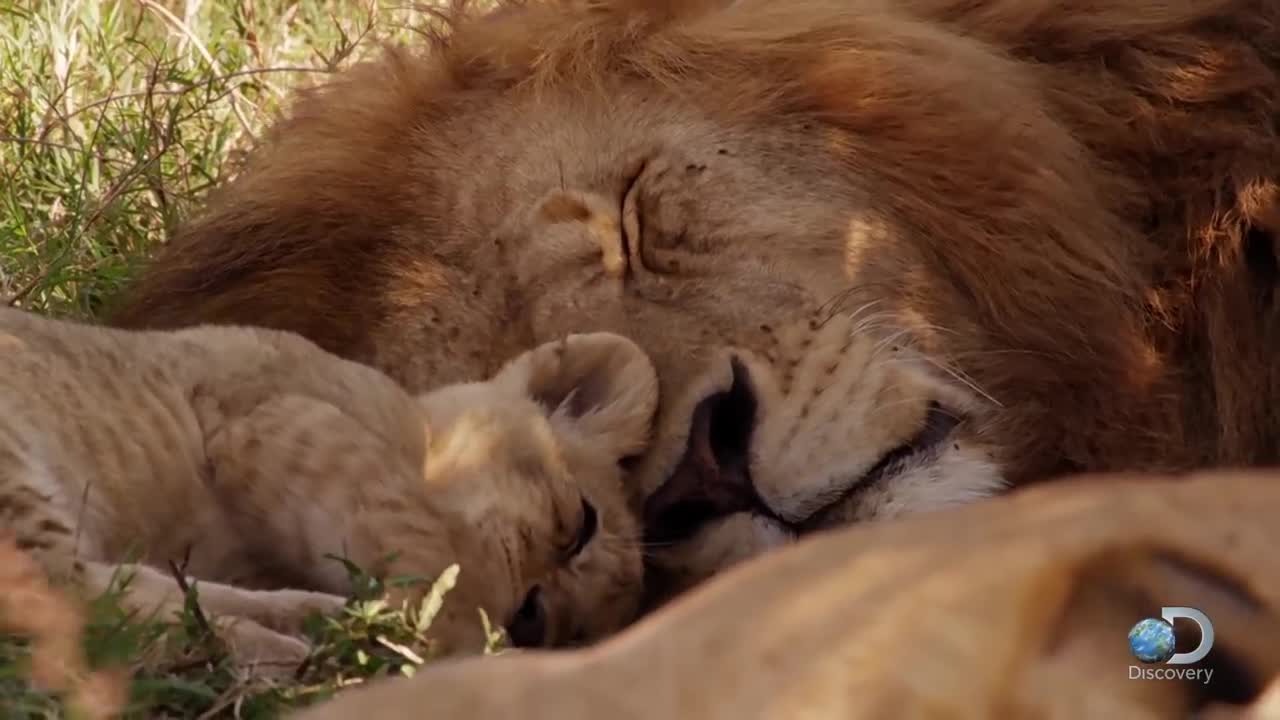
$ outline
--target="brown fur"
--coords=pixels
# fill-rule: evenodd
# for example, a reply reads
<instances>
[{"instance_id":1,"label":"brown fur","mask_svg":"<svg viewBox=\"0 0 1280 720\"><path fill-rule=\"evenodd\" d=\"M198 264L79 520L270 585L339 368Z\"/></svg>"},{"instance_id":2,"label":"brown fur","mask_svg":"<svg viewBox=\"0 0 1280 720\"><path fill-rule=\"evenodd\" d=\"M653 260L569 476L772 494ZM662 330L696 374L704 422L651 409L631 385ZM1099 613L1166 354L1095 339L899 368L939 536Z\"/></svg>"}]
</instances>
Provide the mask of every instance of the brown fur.
<instances>
[{"instance_id":1,"label":"brown fur","mask_svg":"<svg viewBox=\"0 0 1280 720\"><path fill-rule=\"evenodd\" d=\"M211 327L144 333L98 328L0 309L0 436L0 522L55 578L83 583L90 593L102 592L127 569L130 607L169 614L184 601L166 563L187 562L204 607L218 618L241 662L300 661L308 647L295 636L309 611L335 612L352 591L346 569L327 555L344 556L374 574L434 578L455 561L462 570L431 631L446 652L476 651L483 647L479 606L497 623L509 623L533 586L541 586L548 627L535 643L570 644L611 632L631 619L639 602L641 567L637 522L627 508L617 460L644 445L656 402L656 380L647 358L629 341L605 334L583 335L543 346L515 359L490 381L445 387L416 399L375 369L333 357L297 335L251 328ZM571 549L585 521L584 500L596 508L599 529L578 552Z\"/></svg>"},{"instance_id":2,"label":"brown fur","mask_svg":"<svg viewBox=\"0 0 1280 720\"><path fill-rule=\"evenodd\" d=\"M428 703L437 719L593 720L597 718L717 720L811 718L1147 720L1194 717L1264 720L1280 709L1280 529L1280 478L1276 474L1215 473L1189 478L1101 478L1034 488L975 506L828 533L726 572L606 642L588 650L468 660L430 668L411 679L373 684L293 716L300 720L402 718ZM1192 606L1208 616L1216 635L1206 657L1193 665L1141 664L1129 654L1125 636L1138 620L1161 616L1161 606ZM1199 679L1129 679L1132 666L1148 670L1196 669ZM1199 638L1191 621L1175 621L1178 652L1191 652Z\"/></svg>"},{"instance_id":3,"label":"brown fur","mask_svg":"<svg viewBox=\"0 0 1280 720\"><path fill-rule=\"evenodd\" d=\"M450 30L419 51L395 50L306 95L275 128L249 165L155 262L114 317L121 325L167 327L202 321L258 322L303 333L331 351L383 368L414 389L491 373L502 358L567 331L610 330L631 336L653 357L665 389L654 445L638 467L641 500L665 485L671 508L718 481L690 451L690 419L699 400L730 385L730 356L741 360L760 396L749 466L759 513L705 523L699 541L671 551L670 563L695 576L803 532L819 506L830 524L937 507L1073 471L1250 465L1280 462L1280 303L1275 292L1280 252L1280 5L1268 0L819 0L715 2L541 0L508 4L490 16L455 7ZM867 468L917 432L928 401L943 398L965 417L936 462L921 460L866 493L854 492ZM821 334L832 317L843 317L854 340ZM881 351L909 350L910 364Z\"/></svg>"}]
</instances>

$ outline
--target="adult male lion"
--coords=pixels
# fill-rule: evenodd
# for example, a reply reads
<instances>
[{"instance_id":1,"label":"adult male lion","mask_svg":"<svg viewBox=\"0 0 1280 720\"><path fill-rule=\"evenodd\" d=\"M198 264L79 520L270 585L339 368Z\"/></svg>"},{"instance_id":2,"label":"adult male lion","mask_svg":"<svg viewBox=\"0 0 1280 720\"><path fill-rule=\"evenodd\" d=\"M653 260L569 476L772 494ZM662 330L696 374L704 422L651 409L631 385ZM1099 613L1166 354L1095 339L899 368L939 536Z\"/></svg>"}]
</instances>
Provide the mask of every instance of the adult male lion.
<instances>
[{"instance_id":1,"label":"adult male lion","mask_svg":"<svg viewBox=\"0 0 1280 720\"><path fill-rule=\"evenodd\" d=\"M1272 0L535 0L505 3L491 15L456 8L446 37L350 70L298 102L235 181L155 261L113 320L124 326L167 327L201 321L247 322L298 331L337 353L382 367L415 389L485 375L514 353L571 331L611 330L631 336L655 358L664 396L652 450L637 461L648 525L671 583L682 584L815 528L963 503L1011 486L1081 470L1162 469L1269 463L1280 457L1280 307L1275 292L1280 224L1280 5Z\"/></svg>"}]
</instances>

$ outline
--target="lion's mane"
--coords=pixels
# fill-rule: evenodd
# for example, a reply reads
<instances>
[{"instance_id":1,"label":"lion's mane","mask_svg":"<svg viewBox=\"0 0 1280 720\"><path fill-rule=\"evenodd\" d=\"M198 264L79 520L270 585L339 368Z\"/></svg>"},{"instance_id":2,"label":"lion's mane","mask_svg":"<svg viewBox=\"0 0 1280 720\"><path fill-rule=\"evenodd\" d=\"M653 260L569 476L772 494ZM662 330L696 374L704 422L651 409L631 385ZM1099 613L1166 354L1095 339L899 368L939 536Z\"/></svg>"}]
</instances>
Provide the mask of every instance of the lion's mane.
<instances>
[{"instance_id":1,"label":"lion's mane","mask_svg":"<svg viewBox=\"0 0 1280 720\"><path fill-rule=\"evenodd\" d=\"M460 2L443 14L447 25L419 49L394 49L305 94L273 128L240 177L219 191L146 272L113 317L118 325L164 327L203 321L249 322L300 331L334 352L361 359L377 358L375 328L392 326L408 295L431 300L455 333L465 301L440 278L439 266L464 253L464 237L425 198L449 194L405 160L406 148L456 111L501 93L635 77L702 101L719 112L802 114L875 140L857 161L877 170L878 198L941 241L955 286L975 289L986 332L1006 333L1003 343L1075 357L1075 364L1046 365L1043 376L1077 389L1121 379L1115 403L1132 387L1165 398L1160 410L1136 402L1122 437L1077 436L1066 457L1126 459L1093 463L1099 470L1143 457L1157 466L1280 462L1280 305L1275 298L1280 250L1280 3L1268 0L806 0L772 3L747 0L727 14L712 0L548 0L507 3L489 15ZM1064 428L1099 412L1110 391L1094 388L1054 410ZM992 356L988 382L1029 375L1016 364L1042 362L1032 354ZM1089 238L1056 255L1028 238L1051 238L1068 225ZM1110 293L1110 304L1057 291L1082 276ZM1000 276L1036 276L1046 292L1004 291ZM1167 389L1153 389L1146 376L1174 377ZM466 357L457 360L481 365L494 359ZM409 281L405 264L422 270Z\"/></svg>"}]
</instances>

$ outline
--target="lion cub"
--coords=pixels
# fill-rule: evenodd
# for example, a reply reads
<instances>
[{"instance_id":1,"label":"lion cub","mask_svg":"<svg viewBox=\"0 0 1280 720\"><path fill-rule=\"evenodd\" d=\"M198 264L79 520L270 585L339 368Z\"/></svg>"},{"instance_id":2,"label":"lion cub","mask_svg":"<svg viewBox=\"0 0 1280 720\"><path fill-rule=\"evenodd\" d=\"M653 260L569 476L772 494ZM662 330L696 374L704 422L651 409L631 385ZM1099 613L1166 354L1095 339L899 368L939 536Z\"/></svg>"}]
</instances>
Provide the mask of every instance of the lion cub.
<instances>
[{"instance_id":1,"label":"lion cub","mask_svg":"<svg viewBox=\"0 0 1280 720\"><path fill-rule=\"evenodd\" d=\"M451 386L415 398L375 369L337 358L297 335L262 329L208 326L168 332L123 331L45 318L4 308L0 312L0 532L9 533L52 574L99 593L130 559L127 602L137 609L171 612L184 600L168 563L183 563L239 662L297 662L309 649L296 635L310 611L336 612L351 591L346 570L327 555L343 556L375 573L433 578L455 561L462 570L431 630L447 653L481 649L484 640L477 606L506 627L516 645L553 645L590 640L626 624L636 613L642 572L637 524L626 503L619 460L645 446L657 401L657 379L648 358L631 341L605 333L572 336L519 355L489 381Z\"/></svg>"}]
</instances>

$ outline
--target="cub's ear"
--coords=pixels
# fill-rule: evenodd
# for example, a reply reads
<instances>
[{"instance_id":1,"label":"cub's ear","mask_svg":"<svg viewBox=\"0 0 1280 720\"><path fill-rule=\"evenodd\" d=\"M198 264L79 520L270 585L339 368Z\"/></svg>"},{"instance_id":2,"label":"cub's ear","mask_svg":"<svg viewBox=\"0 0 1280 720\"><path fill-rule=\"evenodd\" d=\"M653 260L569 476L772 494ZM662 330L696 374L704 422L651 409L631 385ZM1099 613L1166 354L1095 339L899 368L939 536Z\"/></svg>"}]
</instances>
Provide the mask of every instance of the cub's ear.
<instances>
[{"instance_id":1,"label":"cub's ear","mask_svg":"<svg viewBox=\"0 0 1280 720\"><path fill-rule=\"evenodd\" d=\"M658 382L655 370L647 355L631 340L616 334L599 332L571 335L561 341L546 343L514 359L500 371L494 380L526 394L545 407L550 415L571 425L592 444L606 449L619 459L642 451L647 444L658 401Z\"/></svg>"}]
</instances>

